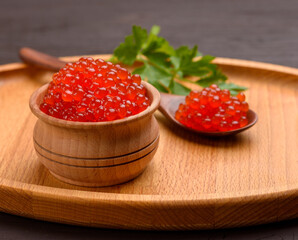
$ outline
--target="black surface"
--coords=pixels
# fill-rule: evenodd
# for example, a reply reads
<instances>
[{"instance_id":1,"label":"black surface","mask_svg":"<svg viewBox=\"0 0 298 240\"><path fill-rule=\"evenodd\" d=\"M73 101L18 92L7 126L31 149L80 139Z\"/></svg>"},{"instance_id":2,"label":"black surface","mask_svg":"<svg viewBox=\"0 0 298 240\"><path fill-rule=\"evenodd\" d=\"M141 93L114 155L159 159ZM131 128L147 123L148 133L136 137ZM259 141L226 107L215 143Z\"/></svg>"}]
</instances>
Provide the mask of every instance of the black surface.
<instances>
[{"instance_id":1,"label":"black surface","mask_svg":"<svg viewBox=\"0 0 298 240\"><path fill-rule=\"evenodd\" d=\"M178 0L152 0L142 1L134 0L118 1L112 0L108 1L56 0L41 1L35 0L20 1L12 0L0 0L0 64L19 61L17 52L20 47L29 46L56 56L110 53L131 30L131 25L135 24L149 28L155 23L162 27L161 35L168 39L174 46L198 44L201 52L218 56L245 59L268 62L287 66L298 67L298 1L266 0L241 1L233 0L186 1ZM298 240L298 221L294 220L254 227L208 231L168 232L151 232L108 230L70 226L27 219L6 214L0 212L0 239L138 239L257 239L276 240L281 239Z\"/></svg>"},{"instance_id":2,"label":"black surface","mask_svg":"<svg viewBox=\"0 0 298 240\"><path fill-rule=\"evenodd\" d=\"M191 240L198 239L219 240L223 239L234 240L244 239L263 240L298 240L298 232L297 230L298 220L287 221L259 226L255 226L242 228L228 229L222 229L210 231L137 231L119 230L103 229L86 227L72 226L53 223L40 221L18 217L6 214L0 214L0 239L15 239L43 239L47 240L52 239L58 240L75 239L101 239L112 240L121 239L134 240L165 239L178 240L182 239Z\"/></svg>"},{"instance_id":3,"label":"black surface","mask_svg":"<svg viewBox=\"0 0 298 240\"><path fill-rule=\"evenodd\" d=\"M155 23L162 27L161 35L167 38L175 47L182 44L191 45L198 44L200 49L203 53L217 56L256 60L298 67L298 1L262 0L239 1L235 0L190 1L170 0L149 0L145 1L135 0L118 1L112 0L108 1L54 0L43 1L35 0L20 1L12 0L0 0L0 64L18 60L17 49L23 46L30 46L57 56L105 53L111 53L130 31L133 24L149 28Z\"/></svg>"}]
</instances>

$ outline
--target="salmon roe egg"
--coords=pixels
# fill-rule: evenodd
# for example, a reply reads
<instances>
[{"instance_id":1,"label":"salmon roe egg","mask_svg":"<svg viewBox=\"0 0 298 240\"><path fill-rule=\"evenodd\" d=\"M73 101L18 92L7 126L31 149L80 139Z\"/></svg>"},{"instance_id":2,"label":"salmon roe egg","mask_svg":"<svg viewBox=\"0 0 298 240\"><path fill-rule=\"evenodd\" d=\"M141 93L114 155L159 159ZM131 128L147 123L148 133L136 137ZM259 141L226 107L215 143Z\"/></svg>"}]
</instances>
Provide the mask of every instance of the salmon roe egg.
<instances>
[{"instance_id":1,"label":"salmon roe egg","mask_svg":"<svg viewBox=\"0 0 298 240\"><path fill-rule=\"evenodd\" d=\"M245 100L245 94L242 92L238 93L236 97L230 95L230 91L226 89L220 90L217 85L213 84L201 91L191 91L189 95L185 97L185 104L180 104L178 109L175 114L175 118L184 125L199 131L217 132L215 131L223 132L233 130L248 125L247 113L249 109L249 105ZM48 106L42 106L46 108Z\"/></svg>"},{"instance_id":2,"label":"salmon roe egg","mask_svg":"<svg viewBox=\"0 0 298 240\"><path fill-rule=\"evenodd\" d=\"M73 63L67 63L59 72L54 74L42 102L40 106L41 111L51 116L62 119L71 121L90 122L111 121L131 116L143 111L148 108L150 102L146 94L146 88L142 84L140 75L133 75L127 70L118 65L99 59L95 60L90 57L84 57Z\"/></svg>"}]
</instances>

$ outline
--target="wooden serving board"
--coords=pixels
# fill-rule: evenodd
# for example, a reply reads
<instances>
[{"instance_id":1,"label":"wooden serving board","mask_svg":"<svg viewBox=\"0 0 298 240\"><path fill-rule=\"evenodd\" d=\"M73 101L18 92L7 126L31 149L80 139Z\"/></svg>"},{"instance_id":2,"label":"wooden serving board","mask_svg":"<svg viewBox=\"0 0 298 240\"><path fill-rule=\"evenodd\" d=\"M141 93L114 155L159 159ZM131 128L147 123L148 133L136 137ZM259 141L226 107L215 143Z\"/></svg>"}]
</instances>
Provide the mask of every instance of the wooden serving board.
<instances>
[{"instance_id":1,"label":"wooden serving board","mask_svg":"<svg viewBox=\"0 0 298 240\"><path fill-rule=\"evenodd\" d=\"M258 113L259 121L253 128L238 135L226 138L214 139L197 136L172 125L159 112L155 113L160 126L160 145L152 162L140 177L123 185L101 188L84 188L66 184L53 177L43 165L37 161L37 157L33 147L32 133L36 118L29 110L28 103L31 93L43 84L50 81L52 73L17 63L0 66L0 207L0 211L33 218L71 224L112 228L135 229L207 229L250 225L283 220L298 217L298 154L297 150L298 120L298 69L248 61L217 58L216 62L232 81L250 87L246 94L251 108ZM79 57L69 57L62 59L72 61ZM104 55L95 57L108 57Z\"/></svg>"}]
</instances>

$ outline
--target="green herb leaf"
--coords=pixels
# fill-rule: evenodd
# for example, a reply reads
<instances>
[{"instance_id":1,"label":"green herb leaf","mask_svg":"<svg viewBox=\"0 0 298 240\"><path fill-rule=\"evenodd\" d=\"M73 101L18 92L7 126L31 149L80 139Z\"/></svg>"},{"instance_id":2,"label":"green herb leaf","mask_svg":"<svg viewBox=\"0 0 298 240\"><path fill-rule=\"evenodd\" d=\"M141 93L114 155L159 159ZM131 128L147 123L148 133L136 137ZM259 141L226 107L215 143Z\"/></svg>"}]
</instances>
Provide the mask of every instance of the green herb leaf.
<instances>
[{"instance_id":1,"label":"green herb leaf","mask_svg":"<svg viewBox=\"0 0 298 240\"><path fill-rule=\"evenodd\" d=\"M151 35L156 35L157 36L159 34L160 30L160 26L156 25L153 25L150 31L150 35L153 34Z\"/></svg>"},{"instance_id":2,"label":"green herb leaf","mask_svg":"<svg viewBox=\"0 0 298 240\"><path fill-rule=\"evenodd\" d=\"M233 83L227 83L223 82L218 84L219 88L224 89L228 89L232 95L236 95L240 92L244 91L248 89L247 87L237 85Z\"/></svg>"},{"instance_id":3,"label":"green herb leaf","mask_svg":"<svg viewBox=\"0 0 298 240\"><path fill-rule=\"evenodd\" d=\"M215 71L216 71L217 66L216 65L211 63L211 62L214 58L214 57L207 55L205 56L204 56L200 59L196 61L192 61L192 60L188 63L181 66L181 70L183 71L184 76L192 76L205 77L211 74Z\"/></svg>"},{"instance_id":4,"label":"green herb leaf","mask_svg":"<svg viewBox=\"0 0 298 240\"><path fill-rule=\"evenodd\" d=\"M155 52L163 53L169 56L173 55L175 52L175 50L170 45L168 41L167 41L163 38L156 35L150 34L147 42L145 45L143 51L142 49L142 54L146 56L147 55L151 53L157 53Z\"/></svg>"},{"instance_id":5,"label":"green herb leaf","mask_svg":"<svg viewBox=\"0 0 298 240\"><path fill-rule=\"evenodd\" d=\"M139 74L143 80L147 81L159 89L160 91L165 92L169 92L170 83L172 78L172 75L169 73L160 68L154 66L147 63L146 62L143 66L134 70L133 74Z\"/></svg>"},{"instance_id":6,"label":"green herb leaf","mask_svg":"<svg viewBox=\"0 0 298 240\"><path fill-rule=\"evenodd\" d=\"M171 64L168 60L167 62L168 56L168 55L164 53L160 52L150 52L152 53L147 53L146 56L150 63L155 65L161 67L168 69L171 67Z\"/></svg>"},{"instance_id":7,"label":"green herb leaf","mask_svg":"<svg viewBox=\"0 0 298 240\"><path fill-rule=\"evenodd\" d=\"M128 65L132 65L135 62L138 51L136 48L134 41L134 37L132 35L125 37L125 42L120 44L114 51L114 57L115 57L121 62Z\"/></svg>"},{"instance_id":8,"label":"green herb leaf","mask_svg":"<svg viewBox=\"0 0 298 240\"><path fill-rule=\"evenodd\" d=\"M142 29L141 27L137 26L133 26L132 29L133 34L126 37L124 43L121 43L114 51L114 57L115 57L121 62L128 65L132 65L135 61L143 45L146 41L148 37L146 29Z\"/></svg>"},{"instance_id":9,"label":"green herb leaf","mask_svg":"<svg viewBox=\"0 0 298 240\"><path fill-rule=\"evenodd\" d=\"M170 60L173 65L175 69L179 69L180 63L180 58L176 56L172 56L171 55Z\"/></svg>"},{"instance_id":10,"label":"green herb leaf","mask_svg":"<svg viewBox=\"0 0 298 240\"><path fill-rule=\"evenodd\" d=\"M137 51L140 51L143 45L147 40L148 36L147 34L147 30L146 29L142 29L140 26L133 26L132 30L135 42L135 45L137 49Z\"/></svg>"},{"instance_id":11,"label":"green herb leaf","mask_svg":"<svg viewBox=\"0 0 298 240\"><path fill-rule=\"evenodd\" d=\"M198 78L193 82L203 87L209 86L212 84L216 84L221 88L229 89L233 95L248 88L231 83L226 83L227 77L220 71L216 65L212 63L215 57L208 55L203 56L198 50L197 44L192 48L185 46L181 46L175 50L165 38L159 37L160 27L156 25L153 25L149 33L144 29L139 26L132 26L132 34L126 37L124 42L119 45L114 51L114 54L111 59L115 62L119 61L125 63L123 64L132 65L136 60L143 62L144 66L135 69L134 73L139 74L142 78L156 87L159 91L183 95L187 95L191 90L176 80L185 81L190 81L185 78L191 75Z\"/></svg>"},{"instance_id":12,"label":"green herb leaf","mask_svg":"<svg viewBox=\"0 0 298 240\"><path fill-rule=\"evenodd\" d=\"M172 94L181 95L187 95L189 94L191 90L188 88L184 86L176 81L173 81L173 86L171 88Z\"/></svg>"}]
</instances>

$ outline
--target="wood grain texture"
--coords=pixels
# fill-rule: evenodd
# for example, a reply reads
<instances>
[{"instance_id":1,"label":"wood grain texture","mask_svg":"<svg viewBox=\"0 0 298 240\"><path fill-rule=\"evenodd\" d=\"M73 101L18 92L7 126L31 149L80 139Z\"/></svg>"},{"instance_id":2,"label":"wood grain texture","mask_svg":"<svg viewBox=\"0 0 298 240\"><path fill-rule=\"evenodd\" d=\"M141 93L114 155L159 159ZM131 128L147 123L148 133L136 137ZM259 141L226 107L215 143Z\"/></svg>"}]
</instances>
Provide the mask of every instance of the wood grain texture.
<instances>
[{"instance_id":1,"label":"wood grain texture","mask_svg":"<svg viewBox=\"0 0 298 240\"><path fill-rule=\"evenodd\" d=\"M51 77L51 73L32 68L21 68L10 71L1 72L0 79L5 79L0 88L1 103L0 113L2 121L0 140L0 183L0 209L6 212L40 219L75 224L106 227L138 229L194 229L217 228L248 225L269 222L298 217L297 132L297 108L298 70L290 68L241 60L217 59L216 61L231 80L249 87L247 95L250 106L259 114L259 123L250 130L229 138L216 140L197 136L171 125L160 113L156 113L160 128L160 144L153 161L142 175L133 181L118 186L102 188L84 188L65 184L55 179L37 160L31 139L35 118L31 115L27 106L27 102L32 92Z\"/></svg>"}]
</instances>

